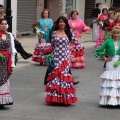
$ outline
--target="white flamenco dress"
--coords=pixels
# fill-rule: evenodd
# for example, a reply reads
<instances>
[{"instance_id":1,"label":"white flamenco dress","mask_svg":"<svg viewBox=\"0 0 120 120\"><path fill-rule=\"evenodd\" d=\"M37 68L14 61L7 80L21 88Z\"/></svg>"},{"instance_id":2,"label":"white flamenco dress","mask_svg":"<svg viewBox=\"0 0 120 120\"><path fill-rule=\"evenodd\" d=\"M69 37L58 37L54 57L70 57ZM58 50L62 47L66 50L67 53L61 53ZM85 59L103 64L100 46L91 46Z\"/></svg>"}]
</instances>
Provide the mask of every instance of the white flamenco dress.
<instances>
[{"instance_id":1,"label":"white flamenco dress","mask_svg":"<svg viewBox=\"0 0 120 120\"><path fill-rule=\"evenodd\" d=\"M119 59L120 56L119 55L115 55L112 59L112 61L111 62L107 62L106 65L106 70L100 77L102 80L101 84L100 99L99 104L102 105L111 105L113 106L120 105L120 66L116 67L114 67L115 62ZM116 47L115 45L115 51L119 50L118 49L117 45Z\"/></svg>"}]
</instances>

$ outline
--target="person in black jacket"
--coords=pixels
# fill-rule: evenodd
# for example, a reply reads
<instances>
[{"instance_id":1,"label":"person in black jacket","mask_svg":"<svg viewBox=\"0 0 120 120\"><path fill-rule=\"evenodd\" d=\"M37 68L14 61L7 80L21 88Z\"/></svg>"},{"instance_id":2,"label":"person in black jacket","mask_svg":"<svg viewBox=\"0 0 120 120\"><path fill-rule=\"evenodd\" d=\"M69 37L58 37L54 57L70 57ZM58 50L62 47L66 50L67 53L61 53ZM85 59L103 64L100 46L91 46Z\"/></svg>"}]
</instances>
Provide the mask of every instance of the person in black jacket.
<instances>
[{"instance_id":1,"label":"person in black jacket","mask_svg":"<svg viewBox=\"0 0 120 120\"><path fill-rule=\"evenodd\" d=\"M93 22L91 24L91 28L93 28L94 19L95 21L98 17L98 16L101 12L101 10L99 8L100 3L96 3L95 7L93 9L91 15L92 20L93 18Z\"/></svg>"},{"instance_id":2,"label":"person in black jacket","mask_svg":"<svg viewBox=\"0 0 120 120\"><path fill-rule=\"evenodd\" d=\"M26 59L25 60L31 57L32 55L32 54L25 51L21 43L14 37L15 49L16 49L19 54L20 52L20 55L24 58L22 59Z\"/></svg>"},{"instance_id":3,"label":"person in black jacket","mask_svg":"<svg viewBox=\"0 0 120 120\"><path fill-rule=\"evenodd\" d=\"M98 16L101 12L101 10L99 8L100 3L96 3L95 8L94 7L91 14L91 18L96 19L98 18Z\"/></svg>"}]
</instances>

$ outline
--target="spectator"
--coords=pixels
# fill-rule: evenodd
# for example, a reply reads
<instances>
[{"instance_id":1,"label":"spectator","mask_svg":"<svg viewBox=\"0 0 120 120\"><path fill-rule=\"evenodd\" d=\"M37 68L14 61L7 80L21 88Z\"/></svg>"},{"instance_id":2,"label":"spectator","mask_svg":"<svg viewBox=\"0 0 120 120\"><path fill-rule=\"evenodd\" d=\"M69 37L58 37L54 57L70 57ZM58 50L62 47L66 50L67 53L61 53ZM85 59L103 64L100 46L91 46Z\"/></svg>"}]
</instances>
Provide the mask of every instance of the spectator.
<instances>
[{"instance_id":1,"label":"spectator","mask_svg":"<svg viewBox=\"0 0 120 120\"><path fill-rule=\"evenodd\" d=\"M91 14L91 18L96 19L98 18L98 16L101 12L101 10L99 8L100 3L96 3L95 8L94 7Z\"/></svg>"},{"instance_id":2,"label":"spectator","mask_svg":"<svg viewBox=\"0 0 120 120\"><path fill-rule=\"evenodd\" d=\"M0 18L4 18L5 17L4 8L3 10L3 5L0 4Z\"/></svg>"}]
</instances>

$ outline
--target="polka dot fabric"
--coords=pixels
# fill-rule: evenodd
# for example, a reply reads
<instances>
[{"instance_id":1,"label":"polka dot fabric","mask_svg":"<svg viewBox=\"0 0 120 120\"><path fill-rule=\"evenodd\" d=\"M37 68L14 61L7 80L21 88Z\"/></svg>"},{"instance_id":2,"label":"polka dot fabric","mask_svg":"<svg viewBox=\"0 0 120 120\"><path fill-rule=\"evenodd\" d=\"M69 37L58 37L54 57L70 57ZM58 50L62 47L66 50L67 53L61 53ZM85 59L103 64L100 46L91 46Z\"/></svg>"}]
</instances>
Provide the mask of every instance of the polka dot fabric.
<instances>
[{"instance_id":1,"label":"polka dot fabric","mask_svg":"<svg viewBox=\"0 0 120 120\"><path fill-rule=\"evenodd\" d=\"M48 83L45 90L47 93L46 102L50 104L56 103L69 104L75 103L77 100L76 94L76 90L73 84L74 80L71 74L69 74L70 64L70 54L69 47L70 43L68 38L67 36L63 37L56 36L56 31L54 31L52 35L52 39L51 41L54 47L53 54L54 65L57 67L49 74L48 79L47 78ZM78 41L76 40L75 42L77 43ZM74 36L71 38L75 38Z\"/></svg>"}]
</instances>

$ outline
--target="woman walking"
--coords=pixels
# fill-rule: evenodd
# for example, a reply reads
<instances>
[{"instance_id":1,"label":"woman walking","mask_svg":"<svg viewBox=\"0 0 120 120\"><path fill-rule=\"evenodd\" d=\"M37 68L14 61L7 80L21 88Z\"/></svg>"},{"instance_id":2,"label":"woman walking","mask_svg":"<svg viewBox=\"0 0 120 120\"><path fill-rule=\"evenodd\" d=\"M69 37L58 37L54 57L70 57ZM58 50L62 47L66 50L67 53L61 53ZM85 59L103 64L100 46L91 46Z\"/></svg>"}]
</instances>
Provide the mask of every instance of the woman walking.
<instances>
[{"instance_id":1,"label":"woman walking","mask_svg":"<svg viewBox=\"0 0 120 120\"><path fill-rule=\"evenodd\" d=\"M96 52L95 56L99 57L103 57L106 62L106 70L100 77L102 80L100 87L101 86L100 96L100 100L99 104L102 105L111 105L113 106L120 105L120 26L115 26L114 28L113 26L112 33L112 38L105 41L96 51ZM107 51L105 52L104 53L104 48ZM106 57L107 56L109 57Z\"/></svg>"},{"instance_id":2,"label":"woman walking","mask_svg":"<svg viewBox=\"0 0 120 120\"><path fill-rule=\"evenodd\" d=\"M112 11L108 13L108 19L105 20L103 24L103 30L105 30L104 37L104 41L111 38L111 33L112 29L115 25L115 12Z\"/></svg>"},{"instance_id":3,"label":"woman walking","mask_svg":"<svg viewBox=\"0 0 120 120\"><path fill-rule=\"evenodd\" d=\"M14 46L14 39L11 33L7 33L6 31L7 27L7 20L3 18L1 19L0 20L0 107L4 107L4 105L12 105L13 103L13 101L10 94L10 89L9 80L13 67L15 67L14 62L15 49Z\"/></svg>"},{"instance_id":4,"label":"woman walking","mask_svg":"<svg viewBox=\"0 0 120 120\"><path fill-rule=\"evenodd\" d=\"M96 42L95 48L97 48L101 46L103 44L104 40L104 35L103 24L106 19L108 19L108 12L107 8L103 8L102 10L102 14L100 14L100 15L96 21L98 23L99 27L99 32Z\"/></svg>"},{"instance_id":5,"label":"woman walking","mask_svg":"<svg viewBox=\"0 0 120 120\"><path fill-rule=\"evenodd\" d=\"M69 105L76 102L77 100L76 94L76 90L73 84L74 80L71 74L70 73L70 54L69 47L70 41L73 41L77 46L78 42L77 40L70 30L69 23L68 25L68 21L65 17L61 16L61 18L60 16L56 22L56 27L54 32L53 30L51 42L53 46L53 60L51 65L49 65L49 70L51 71L48 76L47 78L47 82L48 82L45 90L47 93L46 102L50 104L59 103L67 105Z\"/></svg>"},{"instance_id":6,"label":"woman walking","mask_svg":"<svg viewBox=\"0 0 120 120\"><path fill-rule=\"evenodd\" d=\"M79 17L78 19L78 14L79 14L76 10L71 12L71 17L68 21L69 24L71 29L75 35L75 36L78 40L81 44L81 38L84 33L85 32L91 29L87 26L85 24ZM84 68L85 66L85 61L84 54L85 56L84 47L81 45L75 47L74 43L72 42L71 41L70 47L71 55L74 57L72 58L71 59L71 67L74 68Z\"/></svg>"},{"instance_id":7,"label":"woman walking","mask_svg":"<svg viewBox=\"0 0 120 120\"><path fill-rule=\"evenodd\" d=\"M50 42L51 33L53 25L53 21L50 17L50 13L48 9L44 9L41 14L41 17L38 21L39 29L44 33L41 38L38 33L38 40L39 38L38 43L36 46L34 50L35 50L33 56L32 55L32 60L35 62L39 62L41 66L42 65L46 65L46 60L44 51L47 49L49 49L51 44L50 45L51 40Z\"/></svg>"}]
</instances>

